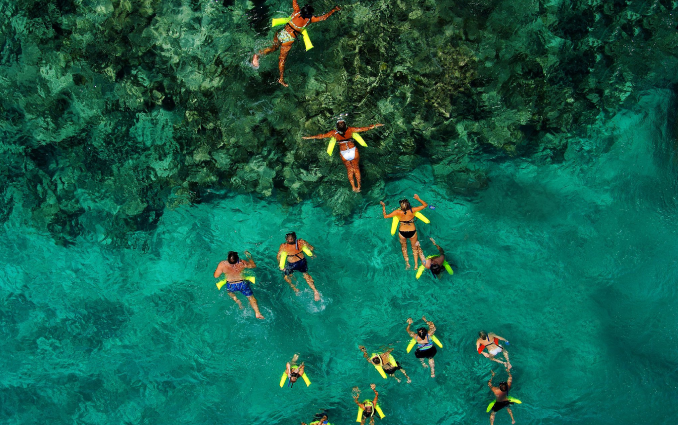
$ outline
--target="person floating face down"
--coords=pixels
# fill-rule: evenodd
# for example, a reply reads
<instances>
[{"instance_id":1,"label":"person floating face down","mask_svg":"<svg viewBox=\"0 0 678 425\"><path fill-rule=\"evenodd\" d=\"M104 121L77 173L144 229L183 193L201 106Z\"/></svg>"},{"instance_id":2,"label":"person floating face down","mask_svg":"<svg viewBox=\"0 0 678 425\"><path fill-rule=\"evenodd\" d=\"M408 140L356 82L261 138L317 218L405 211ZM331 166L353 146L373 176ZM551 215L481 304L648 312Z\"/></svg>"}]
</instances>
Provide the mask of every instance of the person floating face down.
<instances>
[{"instance_id":1,"label":"person floating face down","mask_svg":"<svg viewBox=\"0 0 678 425\"><path fill-rule=\"evenodd\" d=\"M360 155L356 146L356 142L352 137L354 132L359 133L370 130L377 127L383 126L383 124L374 124L367 127L348 127L345 121L341 118L336 125L337 130L334 130L327 133L311 136L303 137L303 139L321 139L334 137L339 144L340 154L342 160L347 170L348 178L354 192L361 192L361 176L359 166Z\"/></svg>"},{"instance_id":2,"label":"person floating face down","mask_svg":"<svg viewBox=\"0 0 678 425\"><path fill-rule=\"evenodd\" d=\"M439 277L440 273L444 270L445 256L444 250L438 245L436 243L434 239L430 237L430 239L433 244L439 251L439 255L428 258L425 257L422 249L418 240L415 245L418 249L418 253L425 268L431 270L434 276Z\"/></svg>"},{"instance_id":3,"label":"person floating face down","mask_svg":"<svg viewBox=\"0 0 678 425\"><path fill-rule=\"evenodd\" d=\"M491 360L492 361L499 363L510 369L511 367L508 351L503 346L499 345L499 341L509 342L506 339L493 333L488 333L484 331L480 331L479 336L476 342L476 346L478 353ZM506 362L504 362L496 358L499 354L503 354Z\"/></svg>"},{"instance_id":4,"label":"person floating face down","mask_svg":"<svg viewBox=\"0 0 678 425\"><path fill-rule=\"evenodd\" d=\"M384 201L379 202L382 206L384 218L398 217L399 221L399 238L401 245L402 253L406 263L406 270L411 268L407 251L407 240L409 240L413 253L415 265L415 270L418 266L418 253L420 249L417 244L418 238L416 228L414 224L415 214L416 213L426 208L428 204L422 200L416 193L413 197L423 205L416 207L412 207L407 199L400 200L400 208L387 215Z\"/></svg>"},{"instance_id":5,"label":"person floating face down","mask_svg":"<svg viewBox=\"0 0 678 425\"><path fill-rule=\"evenodd\" d=\"M434 357L437 353L437 349L430 338L436 332L436 328L433 322L429 321L422 315L422 320L427 323L429 329L423 328L425 327L418 328L416 333L411 331L410 327L413 322L412 318L408 318L407 321L408 325L406 330L409 335L414 338L417 344L417 348L414 356L420 360L423 367L426 368L430 367L431 371L431 378L435 377L435 366ZM428 366L425 362L424 359L428 359Z\"/></svg>"},{"instance_id":6,"label":"person floating face down","mask_svg":"<svg viewBox=\"0 0 678 425\"><path fill-rule=\"evenodd\" d=\"M282 254L286 252L287 256L283 271L283 275L285 280L295 292L298 296L300 292L293 283L290 276L296 271L301 272L308 285L314 291L314 301L320 301L321 297L314 284L314 281L308 272L308 267L306 257L304 253L304 247L313 252L314 247L306 241L302 239L297 239L296 232L291 232L286 235L286 242L280 245L277 255L277 259L279 263Z\"/></svg>"},{"instance_id":7,"label":"person floating face down","mask_svg":"<svg viewBox=\"0 0 678 425\"><path fill-rule=\"evenodd\" d=\"M370 425L374 425L374 419L379 395L376 389L376 385L373 383L369 386L374 392L375 396L373 401L365 400L362 404L359 400L360 392L356 386L353 390L353 395L354 401L363 412L361 421L361 425L364 425L367 419L370 418Z\"/></svg>"},{"instance_id":8,"label":"person floating face down","mask_svg":"<svg viewBox=\"0 0 678 425\"><path fill-rule=\"evenodd\" d=\"M495 374L492 370L492 376L488 382L488 385L496 397L496 400L492 408L492 412L490 416L490 424L493 425L496 413L504 408L506 408L512 420L512 423L515 424L515 420L512 411L508 406L514 403L506 398L508 398L508 393L512 385L512 376L509 368L507 369L508 379L506 382L501 382L498 387L492 386L492 380Z\"/></svg>"},{"instance_id":9,"label":"person floating face down","mask_svg":"<svg viewBox=\"0 0 678 425\"><path fill-rule=\"evenodd\" d=\"M286 372L289 379L289 386L293 387L294 383L305 373L305 365L303 361L300 366L295 363L298 361L299 355L295 354L290 362L287 363L286 368Z\"/></svg>"},{"instance_id":10,"label":"person floating face down","mask_svg":"<svg viewBox=\"0 0 678 425\"><path fill-rule=\"evenodd\" d=\"M253 294L248 281L243 278L242 273L244 269L257 267L250 253L245 251L248 260L241 260L236 252L232 251L228 253L227 260L220 262L214 273L214 277L219 278L223 273L227 279L226 287L229 295L242 310L243 306L234 293L239 292L246 296L255 312L257 319L265 319L259 310L257 301Z\"/></svg>"},{"instance_id":11,"label":"person floating face down","mask_svg":"<svg viewBox=\"0 0 678 425\"><path fill-rule=\"evenodd\" d=\"M316 419L308 424L309 425L332 425L328 422L328 418L327 414L318 414L320 415L316 415ZM301 421L301 425L307 425L306 423L302 422Z\"/></svg>"},{"instance_id":12,"label":"person floating face down","mask_svg":"<svg viewBox=\"0 0 678 425\"><path fill-rule=\"evenodd\" d=\"M317 17L313 16L314 11L313 7L307 4L302 8L299 7L297 0L293 0L293 6L294 12L290 20L281 31L274 35L273 44L269 47L260 51L253 56L252 62L253 68L258 68L260 56L266 55L280 49L279 66L280 76L278 82L287 88L288 84L284 80L284 76L285 62L290 49L297 38L301 33L309 24L325 20L340 9L337 5L331 11L324 15Z\"/></svg>"},{"instance_id":13,"label":"person floating face down","mask_svg":"<svg viewBox=\"0 0 678 425\"><path fill-rule=\"evenodd\" d=\"M397 380L398 383L402 381L395 375L398 370L407 378L407 383L411 383L411 380L399 363L393 359L391 352L395 349L391 348L382 353L375 353L377 355L369 356L364 346L359 346L359 348L362 352L365 359L375 366L380 366L387 376L391 376Z\"/></svg>"}]
</instances>

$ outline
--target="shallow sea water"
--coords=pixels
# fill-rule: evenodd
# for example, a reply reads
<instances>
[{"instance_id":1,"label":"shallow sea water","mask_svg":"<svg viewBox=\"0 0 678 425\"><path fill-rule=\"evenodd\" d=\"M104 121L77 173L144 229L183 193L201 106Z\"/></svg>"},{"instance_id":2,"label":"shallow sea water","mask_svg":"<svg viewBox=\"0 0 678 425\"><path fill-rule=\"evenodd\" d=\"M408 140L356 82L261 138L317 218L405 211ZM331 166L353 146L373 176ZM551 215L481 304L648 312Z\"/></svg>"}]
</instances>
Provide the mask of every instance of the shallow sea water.
<instances>
[{"instance_id":1,"label":"shallow sea water","mask_svg":"<svg viewBox=\"0 0 678 425\"><path fill-rule=\"evenodd\" d=\"M586 138L572 139L563 164L535 164L516 159L488 159L490 186L473 198L458 198L436 188L430 168L421 167L407 179L385 183L384 198L391 211L399 199L417 193L436 208L425 211L432 224L417 223L425 253L431 253L430 235L450 254L455 274L436 281L427 275L418 280L404 266L398 242L389 234L390 220L383 220L378 203L366 201L362 212L344 224L309 201L291 209L246 195L224 195L212 202L165 212L156 230L136 249L111 248L105 241L80 239L73 247L56 246L49 236L37 234L24 225L18 208L3 229L1 283L0 423L152 424L157 423L223 424L311 422L313 414L326 409L333 424L353 423L357 412L350 391L356 385L368 396L370 383L376 383L387 424L451 424L488 423L485 409L492 396L486 385L491 369L505 377L499 366L474 353L477 330L493 331L509 339L515 380L512 395L524 401L513 409L518 424L600 424L666 423L672 417L666 405L674 398L677 363L672 354L678 322L675 297L677 276L675 155L666 115L671 98L669 91L647 92L634 110L622 112ZM251 251L257 263L255 293L266 319L258 322L249 307L241 311L214 283L212 272L229 250ZM276 248L290 229L317 247L309 268L324 299L316 304L309 289L296 297L276 270ZM407 355L406 317L420 318L423 313L437 324L444 347L436 358L437 378L431 379L412 354ZM413 384L384 381L360 355L359 343L371 351L391 345ZM278 388L285 363L296 351L306 363L312 387ZM498 412L496 424L510 423L507 412Z\"/></svg>"}]
</instances>

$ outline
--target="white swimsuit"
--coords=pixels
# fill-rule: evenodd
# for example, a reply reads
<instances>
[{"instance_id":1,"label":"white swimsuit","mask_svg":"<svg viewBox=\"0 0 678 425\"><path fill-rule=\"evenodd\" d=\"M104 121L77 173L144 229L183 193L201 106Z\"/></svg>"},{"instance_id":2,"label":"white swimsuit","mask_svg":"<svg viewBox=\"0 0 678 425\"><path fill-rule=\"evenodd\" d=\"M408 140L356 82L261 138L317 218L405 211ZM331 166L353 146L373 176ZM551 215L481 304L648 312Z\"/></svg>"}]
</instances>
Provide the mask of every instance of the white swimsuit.
<instances>
[{"instance_id":1,"label":"white swimsuit","mask_svg":"<svg viewBox=\"0 0 678 425\"><path fill-rule=\"evenodd\" d=\"M340 152L342 156L346 161L350 161L354 159L355 159L355 154L356 148L354 147L349 149L341 151Z\"/></svg>"}]
</instances>

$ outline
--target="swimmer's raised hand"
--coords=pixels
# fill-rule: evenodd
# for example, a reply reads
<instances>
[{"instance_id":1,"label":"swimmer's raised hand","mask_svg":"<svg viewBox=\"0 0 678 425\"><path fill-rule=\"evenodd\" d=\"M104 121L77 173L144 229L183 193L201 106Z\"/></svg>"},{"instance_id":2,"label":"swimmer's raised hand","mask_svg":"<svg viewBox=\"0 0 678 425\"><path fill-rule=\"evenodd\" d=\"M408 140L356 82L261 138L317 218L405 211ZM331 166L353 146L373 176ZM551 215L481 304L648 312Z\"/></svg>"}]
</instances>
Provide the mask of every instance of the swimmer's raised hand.
<instances>
[{"instance_id":1,"label":"swimmer's raised hand","mask_svg":"<svg viewBox=\"0 0 678 425\"><path fill-rule=\"evenodd\" d=\"M407 323L411 325L413 322L412 318L408 318L407 321Z\"/></svg>"}]
</instances>

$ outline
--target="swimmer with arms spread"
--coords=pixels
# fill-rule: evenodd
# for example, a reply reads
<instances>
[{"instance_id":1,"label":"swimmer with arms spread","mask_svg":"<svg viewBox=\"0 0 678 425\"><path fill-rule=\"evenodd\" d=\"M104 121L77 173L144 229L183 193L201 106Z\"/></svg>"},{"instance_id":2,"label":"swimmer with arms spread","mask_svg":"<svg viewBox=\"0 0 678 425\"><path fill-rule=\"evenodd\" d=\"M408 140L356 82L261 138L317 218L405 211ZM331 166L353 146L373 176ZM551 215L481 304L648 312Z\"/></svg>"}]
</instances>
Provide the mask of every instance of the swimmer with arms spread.
<instances>
[{"instance_id":1,"label":"swimmer with arms spread","mask_svg":"<svg viewBox=\"0 0 678 425\"><path fill-rule=\"evenodd\" d=\"M490 416L490 424L493 425L496 413L506 407L507 411L512 419L512 424L515 424L515 420L512 411L508 406L515 403L513 401L509 400L508 393L512 385L512 376L510 370L510 364L508 369L507 367L508 378L507 382L501 382L498 387L492 386L492 380L496 374L492 371L492 376L488 382L488 385L496 397L496 401L492 407L492 412Z\"/></svg>"},{"instance_id":2,"label":"swimmer with arms spread","mask_svg":"<svg viewBox=\"0 0 678 425\"><path fill-rule=\"evenodd\" d=\"M434 239L430 237L430 239L434 246L438 249L439 255L433 256L427 259L424 255L423 251L418 240L415 245L418 249L418 254L421 259L422 263L426 269L430 269L432 273L436 276L438 276L444 268L445 256L444 250L438 245L436 243Z\"/></svg>"},{"instance_id":3,"label":"swimmer with arms spread","mask_svg":"<svg viewBox=\"0 0 678 425\"><path fill-rule=\"evenodd\" d=\"M476 342L476 346L478 353L491 360L501 364L510 369L511 367L508 353L506 349L499 345L499 341L504 341L508 343L508 340L493 333L487 333L484 331L479 331L479 337ZM494 357L502 353L507 362L504 362Z\"/></svg>"},{"instance_id":4,"label":"swimmer with arms spread","mask_svg":"<svg viewBox=\"0 0 678 425\"><path fill-rule=\"evenodd\" d=\"M226 287L229 295L242 310L243 306L241 301L237 299L235 292L241 292L249 301L258 319L265 319L259 310L257 301L250 287L250 283L242 277L242 273L245 268L256 268L256 265L249 252L245 251L248 260L241 260L236 252L232 251L228 253L227 261L221 261L214 273L214 277L219 278L223 273L227 279Z\"/></svg>"},{"instance_id":5,"label":"swimmer with arms spread","mask_svg":"<svg viewBox=\"0 0 678 425\"><path fill-rule=\"evenodd\" d=\"M341 8L336 5L331 11L324 15L317 17L313 16L314 9L311 5L306 5L302 8L299 7L297 0L293 0L293 6L294 12L290 20L281 31L274 36L273 43L270 47L260 51L253 56L252 62L253 68L258 68L260 56L266 55L280 49L279 64L280 77L278 82L287 88L289 86L284 80L284 75L285 63L288 53L296 39L309 24L325 20Z\"/></svg>"},{"instance_id":6,"label":"swimmer with arms spread","mask_svg":"<svg viewBox=\"0 0 678 425\"><path fill-rule=\"evenodd\" d=\"M356 146L356 142L352 137L354 132L358 133L370 130L377 127L383 126L383 124L374 124L367 127L348 127L344 119L339 119L336 125L337 129L323 134L312 136L303 137L303 139L318 139L334 137L339 144L341 158L347 170L348 178L354 192L360 192L361 188L361 176L359 166L359 162L360 156Z\"/></svg>"},{"instance_id":7,"label":"swimmer with arms spread","mask_svg":"<svg viewBox=\"0 0 678 425\"><path fill-rule=\"evenodd\" d=\"M431 371L431 377L435 378L435 366L434 357L437 353L437 349L431 340L430 336L433 336L436 330L434 323L426 320L425 316L422 316L422 320L426 322L429 328L428 331L425 327L418 328L416 333L411 331L410 327L413 322L412 318L408 318L407 321L408 325L406 330L409 335L414 338L417 344L417 348L415 352L415 357L420 359L421 363L424 368L430 367ZM424 361L424 359L428 359L428 366Z\"/></svg>"},{"instance_id":8,"label":"swimmer with arms spread","mask_svg":"<svg viewBox=\"0 0 678 425\"><path fill-rule=\"evenodd\" d=\"M359 346L359 348L362 352L365 359L372 364L376 366L380 366L387 375L395 378L398 382L402 382L399 378L395 376L396 371L400 370L407 379L407 383L411 383L411 379L397 361L392 362L391 359L392 358L391 353L394 349L390 348L386 351L382 353L377 353L373 356L369 356L364 346Z\"/></svg>"},{"instance_id":9,"label":"swimmer with arms spread","mask_svg":"<svg viewBox=\"0 0 678 425\"><path fill-rule=\"evenodd\" d=\"M400 200L400 208L387 215L386 213L385 204L382 200L380 203L383 209L383 215L386 219L394 217L398 217L400 222L399 233L399 238L401 245L402 253L406 263L406 270L411 268L407 251L407 240L409 239L413 253L415 265L415 270L418 266L418 255L419 247L415 245L417 242L417 232L414 224L415 214L416 213L426 208L428 204L422 200L415 193L414 198L419 201L422 205L417 207L412 207L407 199Z\"/></svg>"},{"instance_id":10,"label":"swimmer with arms spread","mask_svg":"<svg viewBox=\"0 0 678 425\"><path fill-rule=\"evenodd\" d=\"M370 388L374 391L375 397L373 401L365 400L363 403L359 402L360 391L357 386L353 388L353 395L354 401L363 412L361 421L361 425L364 425L367 419L370 418L370 425L374 425L374 418L379 395L376 389L376 384L370 384Z\"/></svg>"},{"instance_id":11,"label":"swimmer with arms spread","mask_svg":"<svg viewBox=\"0 0 678 425\"><path fill-rule=\"evenodd\" d=\"M289 386L292 387L295 382L305 373L305 365L303 361L299 367L296 363L298 361L299 355L295 354L290 362L287 363L286 368L286 373L289 378Z\"/></svg>"},{"instance_id":12,"label":"swimmer with arms spread","mask_svg":"<svg viewBox=\"0 0 678 425\"><path fill-rule=\"evenodd\" d=\"M307 272L308 268L307 261L303 250L305 247L312 252L315 248L303 239L297 239L296 232L291 232L286 235L286 243L281 244L277 256L279 262L283 253L287 254L286 261L283 272L285 280L298 295L300 291L295 286L292 282L290 275L297 271L302 273L304 278L314 293L314 301L320 301L321 297L314 284L314 280Z\"/></svg>"}]
</instances>

